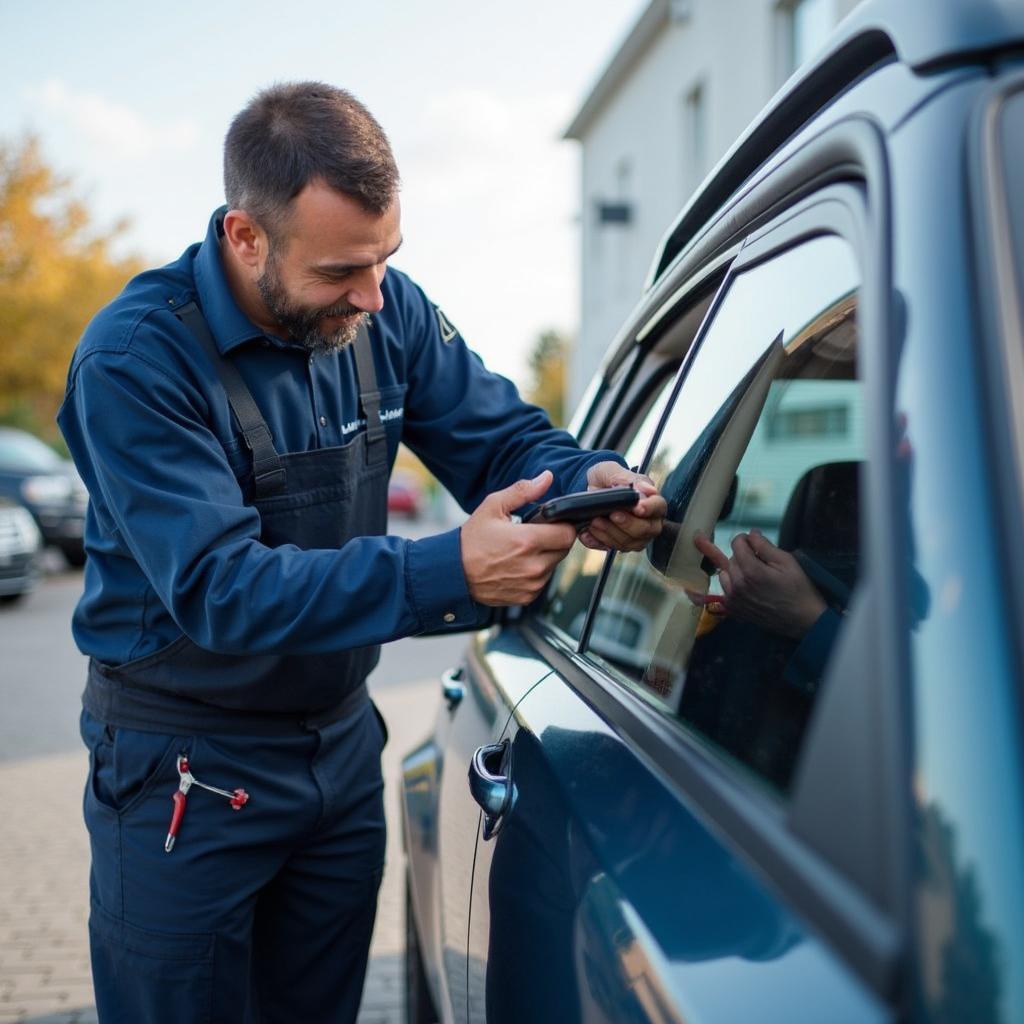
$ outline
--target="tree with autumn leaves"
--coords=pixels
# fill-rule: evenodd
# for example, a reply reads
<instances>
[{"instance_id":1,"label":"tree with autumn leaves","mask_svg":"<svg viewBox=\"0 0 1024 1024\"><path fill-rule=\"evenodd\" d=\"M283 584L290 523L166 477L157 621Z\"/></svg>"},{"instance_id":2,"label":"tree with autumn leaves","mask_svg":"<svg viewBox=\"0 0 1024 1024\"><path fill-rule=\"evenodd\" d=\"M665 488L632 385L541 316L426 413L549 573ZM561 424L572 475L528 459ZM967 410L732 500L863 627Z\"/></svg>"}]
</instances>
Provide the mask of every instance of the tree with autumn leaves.
<instances>
[{"instance_id":1,"label":"tree with autumn leaves","mask_svg":"<svg viewBox=\"0 0 1024 1024\"><path fill-rule=\"evenodd\" d=\"M526 393L528 399L545 410L554 424L560 426L565 424L566 376L566 366L570 342L564 334L554 329L549 329L541 332L537 337L528 359L530 379Z\"/></svg>"},{"instance_id":2,"label":"tree with autumn leaves","mask_svg":"<svg viewBox=\"0 0 1024 1024\"><path fill-rule=\"evenodd\" d=\"M128 279L142 268L137 258L115 256L112 248L127 226L121 223L109 231L96 230L83 202L74 195L70 181L56 173L44 160L37 138L29 136L13 142L0 140L0 422L19 426L56 441L55 415L63 397L68 366L77 341L94 313L118 294Z\"/></svg>"},{"instance_id":3,"label":"tree with autumn leaves","mask_svg":"<svg viewBox=\"0 0 1024 1024\"><path fill-rule=\"evenodd\" d=\"M44 160L38 140L31 135L13 142L0 139L0 422L19 426L59 444L54 418L62 400L70 357L85 327L96 311L116 296L129 278L143 268L138 258L115 256L114 247L127 225L123 223L108 231L96 230L84 203L74 195L70 180L57 174ZM569 340L559 332L547 329L538 336L529 358L530 379L526 397L545 409L557 425L565 422L565 365Z\"/></svg>"}]
</instances>

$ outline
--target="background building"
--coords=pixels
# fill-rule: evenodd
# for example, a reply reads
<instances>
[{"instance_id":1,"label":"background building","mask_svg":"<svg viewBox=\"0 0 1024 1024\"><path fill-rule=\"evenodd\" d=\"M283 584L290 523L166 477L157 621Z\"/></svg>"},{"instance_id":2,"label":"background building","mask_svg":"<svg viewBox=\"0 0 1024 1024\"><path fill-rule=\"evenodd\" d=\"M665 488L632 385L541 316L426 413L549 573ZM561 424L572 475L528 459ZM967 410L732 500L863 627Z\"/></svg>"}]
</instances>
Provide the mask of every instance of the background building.
<instances>
[{"instance_id":1,"label":"background building","mask_svg":"<svg viewBox=\"0 0 1024 1024\"><path fill-rule=\"evenodd\" d=\"M582 143L581 229L581 324L568 375L568 409L572 410L595 371L609 342L639 297L656 246L689 195L794 70L817 51L841 18L857 4L852 0L651 0L596 82L564 136Z\"/></svg>"}]
</instances>

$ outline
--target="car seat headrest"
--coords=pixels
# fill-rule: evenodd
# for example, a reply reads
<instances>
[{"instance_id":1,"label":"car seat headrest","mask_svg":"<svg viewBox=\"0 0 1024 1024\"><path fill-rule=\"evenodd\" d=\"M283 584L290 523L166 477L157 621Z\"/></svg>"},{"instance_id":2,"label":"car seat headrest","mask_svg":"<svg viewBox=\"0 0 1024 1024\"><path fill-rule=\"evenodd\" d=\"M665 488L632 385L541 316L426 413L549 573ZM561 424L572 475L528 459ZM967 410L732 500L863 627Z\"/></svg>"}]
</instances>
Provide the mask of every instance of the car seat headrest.
<instances>
[{"instance_id":1,"label":"car seat headrest","mask_svg":"<svg viewBox=\"0 0 1024 1024\"><path fill-rule=\"evenodd\" d=\"M799 479L791 495L779 526L778 546L786 551L802 550L811 554L827 553L833 556L855 556L859 551L859 472L861 463L856 460L823 464L810 469Z\"/></svg>"}]
</instances>

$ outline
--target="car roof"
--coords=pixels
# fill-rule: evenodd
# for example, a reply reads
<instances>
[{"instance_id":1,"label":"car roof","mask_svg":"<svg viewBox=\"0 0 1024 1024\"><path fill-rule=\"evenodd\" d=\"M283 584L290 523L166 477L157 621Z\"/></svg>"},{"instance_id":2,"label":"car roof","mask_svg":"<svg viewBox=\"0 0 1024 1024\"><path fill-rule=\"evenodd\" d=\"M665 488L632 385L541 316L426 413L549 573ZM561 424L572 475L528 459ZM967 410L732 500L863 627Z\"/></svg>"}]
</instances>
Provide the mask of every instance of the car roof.
<instances>
[{"instance_id":1,"label":"car roof","mask_svg":"<svg viewBox=\"0 0 1024 1024\"><path fill-rule=\"evenodd\" d=\"M881 64L895 59L921 75L964 61L985 59L1001 51L1024 44L1024 4L1019 0L865 0L839 25L817 58L797 70L712 170L673 223L658 250L647 285L651 285L699 233L719 208L773 153L862 75Z\"/></svg>"},{"instance_id":2,"label":"car roof","mask_svg":"<svg viewBox=\"0 0 1024 1024\"><path fill-rule=\"evenodd\" d=\"M959 60L970 55L984 55L1024 39L1024 7L1019 0L865 0L836 28L835 43L866 31L882 31L889 36L900 61L919 71L953 60Z\"/></svg>"}]
</instances>

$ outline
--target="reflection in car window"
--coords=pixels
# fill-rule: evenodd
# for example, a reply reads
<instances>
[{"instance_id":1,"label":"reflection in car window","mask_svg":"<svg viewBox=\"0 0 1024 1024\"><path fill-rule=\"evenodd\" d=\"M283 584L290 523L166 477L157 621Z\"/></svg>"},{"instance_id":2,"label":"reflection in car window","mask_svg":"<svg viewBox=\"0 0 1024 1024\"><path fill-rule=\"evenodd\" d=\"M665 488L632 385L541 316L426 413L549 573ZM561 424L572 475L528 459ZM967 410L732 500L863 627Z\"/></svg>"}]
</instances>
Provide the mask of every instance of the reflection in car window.
<instances>
[{"instance_id":1,"label":"reflection in car window","mask_svg":"<svg viewBox=\"0 0 1024 1024\"><path fill-rule=\"evenodd\" d=\"M606 557L602 552L590 550L577 542L556 570L541 612L543 618L574 641L579 641L590 604L592 594ZM653 402L623 455L628 465L635 466L640 464L663 412L670 392L673 378L669 377L663 380L654 395Z\"/></svg>"},{"instance_id":2,"label":"reflection in car window","mask_svg":"<svg viewBox=\"0 0 1024 1024\"><path fill-rule=\"evenodd\" d=\"M647 467L670 504L664 534L643 552L616 556L593 621L587 652L620 680L781 791L787 789L804 727L856 580L858 557L858 487L864 455L862 389L856 370L857 271L851 250L840 238L820 237L737 276L730 286L687 375ZM721 550L714 559L736 558L726 571L744 585L725 583L693 539L701 532Z\"/></svg>"}]
</instances>

